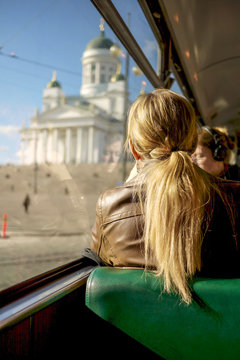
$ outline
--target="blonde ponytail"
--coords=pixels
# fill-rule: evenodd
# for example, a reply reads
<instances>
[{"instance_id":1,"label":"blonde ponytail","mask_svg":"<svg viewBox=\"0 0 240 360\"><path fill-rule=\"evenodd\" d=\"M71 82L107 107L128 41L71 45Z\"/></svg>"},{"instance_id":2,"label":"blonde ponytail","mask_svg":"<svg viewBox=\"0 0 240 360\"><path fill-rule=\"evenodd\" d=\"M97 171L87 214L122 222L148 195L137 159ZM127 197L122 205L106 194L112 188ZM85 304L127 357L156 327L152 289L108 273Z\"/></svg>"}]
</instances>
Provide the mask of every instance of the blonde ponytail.
<instances>
[{"instance_id":1,"label":"blonde ponytail","mask_svg":"<svg viewBox=\"0 0 240 360\"><path fill-rule=\"evenodd\" d=\"M202 224L204 219L204 205L209 202L209 196L211 187L208 176L201 172L193 163L189 155L185 152L173 152L169 158L163 161L156 160L148 164L144 171L144 177L143 181L145 190L144 209L145 229L144 233L146 266L150 263L156 263L156 276L163 277L165 290L169 292L173 290L181 295L182 299L187 303L191 303L191 294L188 285L188 281L201 267Z\"/></svg>"},{"instance_id":2,"label":"blonde ponytail","mask_svg":"<svg viewBox=\"0 0 240 360\"><path fill-rule=\"evenodd\" d=\"M132 106L129 113L128 136L137 152L144 161L145 165L142 171L142 184L137 186L144 217L144 232L146 268L152 263L156 264L155 275L164 279L164 285L167 292L175 291L180 294L184 302L189 304L191 300L191 293L187 282L201 267L201 249L203 234L203 223L208 224L209 219L205 218L205 208L207 203L211 210L210 195L212 186L208 175L193 163L190 155L195 150L197 135L196 123L193 108L185 98L169 90L162 89L139 97ZM208 211L209 218L212 212Z\"/></svg>"}]
</instances>

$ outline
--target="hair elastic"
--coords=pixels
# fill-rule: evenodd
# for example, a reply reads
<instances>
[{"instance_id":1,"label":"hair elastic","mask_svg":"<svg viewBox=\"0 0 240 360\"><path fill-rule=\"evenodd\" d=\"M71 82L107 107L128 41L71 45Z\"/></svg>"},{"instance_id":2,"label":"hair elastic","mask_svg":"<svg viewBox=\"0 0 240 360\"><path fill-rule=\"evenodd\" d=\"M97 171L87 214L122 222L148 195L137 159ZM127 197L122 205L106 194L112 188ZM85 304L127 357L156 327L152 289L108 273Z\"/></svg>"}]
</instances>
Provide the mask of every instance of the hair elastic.
<instances>
[{"instance_id":1,"label":"hair elastic","mask_svg":"<svg viewBox=\"0 0 240 360\"><path fill-rule=\"evenodd\" d=\"M173 147L170 152L174 152L179 151L179 148L177 147Z\"/></svg>"}]
</instances>

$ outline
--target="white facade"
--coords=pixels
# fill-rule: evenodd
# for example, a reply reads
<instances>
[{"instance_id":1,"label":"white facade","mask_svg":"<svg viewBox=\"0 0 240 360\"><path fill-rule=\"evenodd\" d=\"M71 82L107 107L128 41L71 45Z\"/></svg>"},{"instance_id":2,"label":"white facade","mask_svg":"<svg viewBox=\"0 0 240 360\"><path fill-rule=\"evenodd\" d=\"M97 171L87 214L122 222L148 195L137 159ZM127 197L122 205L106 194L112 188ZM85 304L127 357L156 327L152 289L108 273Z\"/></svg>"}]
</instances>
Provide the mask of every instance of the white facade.
<instances>
[{"instance_id":1,"label":"white facade","mask_svg":"<svg viewBox=\"0 0 240 360\"><path fill-rule=\"evenodd\" d=\"M54 74L52 80L43 91L42 109L42 113L36 112L35 116L31 118L31 124L29 128L23 128L21 131L21 164L64 163L68 164L93 163L97 163L103 161L104 148L110 137L117 134L122 134L124 114L125 102L127 102L128 94L123 77L119 77L119 81L111 82L111 79L119 65L119 59L111 55L109 48L112 43L111 40L105 38L102 31L100 36L89 43L83 55L82 59L83 73L82 86L80 90L80 96L75 96L67 97L61 87Z\"/></svg>"}]
</instances>

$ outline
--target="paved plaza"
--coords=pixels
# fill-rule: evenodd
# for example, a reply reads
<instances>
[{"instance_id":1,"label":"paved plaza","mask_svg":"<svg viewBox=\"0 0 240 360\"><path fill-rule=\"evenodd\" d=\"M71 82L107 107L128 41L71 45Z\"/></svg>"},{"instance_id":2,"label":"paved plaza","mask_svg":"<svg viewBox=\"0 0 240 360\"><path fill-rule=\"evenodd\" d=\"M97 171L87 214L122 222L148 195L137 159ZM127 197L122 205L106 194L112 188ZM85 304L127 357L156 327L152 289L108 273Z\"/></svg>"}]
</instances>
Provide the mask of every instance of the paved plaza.
<instances>
[{"instance_id":1,"label":"paved plaza","mask_svg":"<svg viewBox=\"0 0 240 360\"><path fill-rule=\"evenodd\" d=\"M89 245L89 235L46 236L16 236L10 233L9 237L5 239L0 238L0 290L4 289L10 286L64 264L77 259L81 257L82 249Z\"/></svg>"},{"instance_id":2,"label":"paved plaza","mask_svg":"<svg viewBox=\"0 0 240 360\"><path fill-rule=\"evenodd\" d=\"M67 168L63 166L39 166L37 172L37 179L33 167L23 166L16 167L12 165L0 167L0 182L1 196L0 223L0 290L71 261L80 258L83 248L89 246L91 229L95 219L95 206L98 197L103 190L117 185L121 180L121 165L115 168L107 166L107 164L84 164ZM7 225L6 238L2 237L2 225L5 212L7 216ZM23 203L27 193L31 199L26 213Z\"/></svg>"}]
</instances>

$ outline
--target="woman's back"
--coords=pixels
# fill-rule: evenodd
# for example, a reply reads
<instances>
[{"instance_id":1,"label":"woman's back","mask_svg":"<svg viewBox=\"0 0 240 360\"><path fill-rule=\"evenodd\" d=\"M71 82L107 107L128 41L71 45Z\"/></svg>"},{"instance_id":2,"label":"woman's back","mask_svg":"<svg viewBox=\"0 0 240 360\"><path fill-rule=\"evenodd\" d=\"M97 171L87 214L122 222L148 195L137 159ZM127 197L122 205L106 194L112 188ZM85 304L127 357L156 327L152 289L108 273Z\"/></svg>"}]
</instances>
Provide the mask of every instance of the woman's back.
<instances>
[{"instance_id":1,"label":"woman's back","mask_svg":"<svg viewBox=\"0 0 240 360\"><path fill-rule=\"evenodd\" d=\"M138 199L135 195L135 189L137 178L119 187L105 191L99 199L97 206L97 220L92 232L93 239L91 248L97 253L106 264L110 266L127 267L145 267L145 254L143 233L144 221L142 212L139 204ZM215 201L212 218L203 240L202 249L202 263L201 270L198 274L203 276L220 277L240 275L240 223L239 219L240 207L240 183L216 179L219 185L221 192L228 202L230 209L225 205L219 195L215 195ZM151 268L156 268L156 264L152 263L147 265ZM234 228L232 222L232 215L235 220Z\"/></svg>"},{"instance_id":2,"label":"woman's back","mask_svg":"<svg viewBox=\"0 0 240 360\"><path fill-rule=\"evenodd\" d=\"M155 276L163 278L165 289L168 293L173 290L181 295L185 303L190 303L192 299L188 283L192 276L200 272L208 266L213 269L210 264L205 263L204 255L207 251L208 261L218 265L214 259L216 238L220 237L219 244L222 239L222 234L226 234L226 253L231 242L229 254L236 255L236 240L237 220L234 213L239 211L239 204L234 205L233 199L239 196L239 184L220 183L193 163L191 156L195 150L197 143L197 133L196 120L193 108L186 98L169 90L161 89L141 96L133 103L130 109L128 121L128 140L131 151L137 162L140 173L133 182L106 193L100 199L97 209L97 221L93 235L93 249L98 252L106 263L113 266L142 266L148 269L154 266L155 270ZM206 248L204 240L209 235ZM224 245L219 247L224 253ZM224 260L222 255L220 263Z\"/></svg>"}]
</instances>

